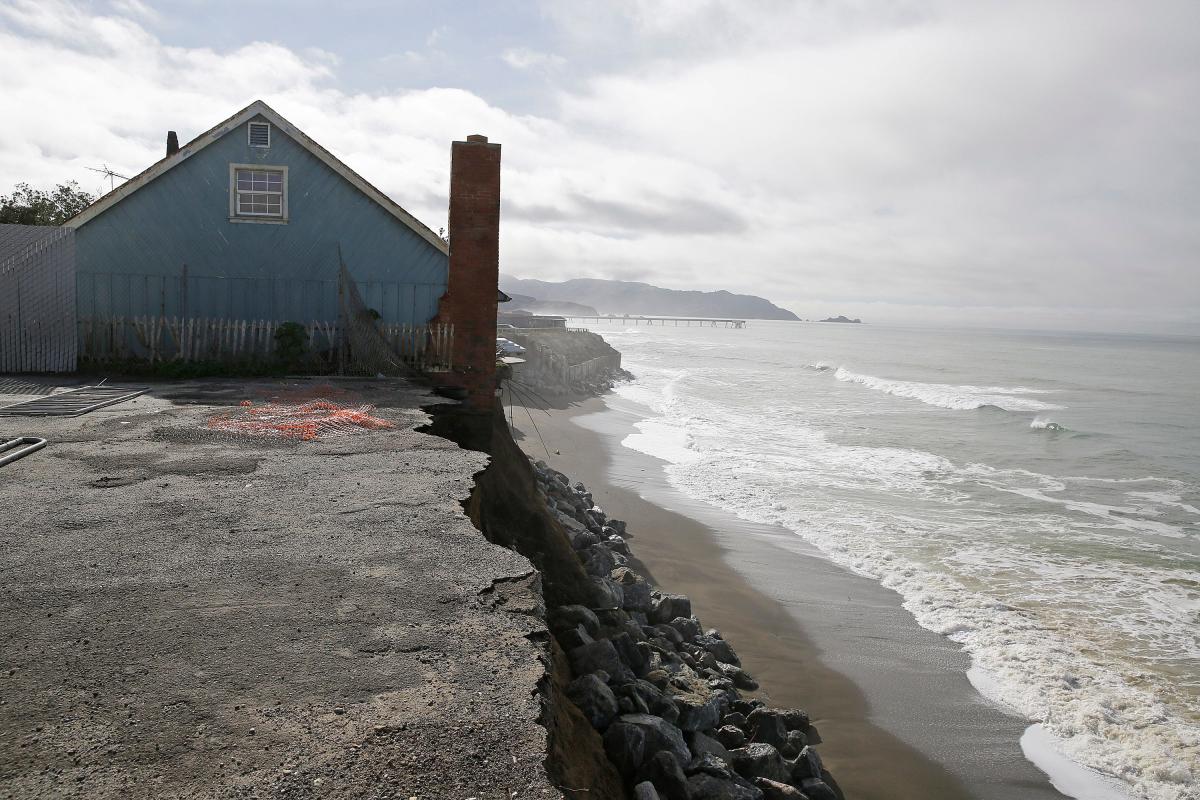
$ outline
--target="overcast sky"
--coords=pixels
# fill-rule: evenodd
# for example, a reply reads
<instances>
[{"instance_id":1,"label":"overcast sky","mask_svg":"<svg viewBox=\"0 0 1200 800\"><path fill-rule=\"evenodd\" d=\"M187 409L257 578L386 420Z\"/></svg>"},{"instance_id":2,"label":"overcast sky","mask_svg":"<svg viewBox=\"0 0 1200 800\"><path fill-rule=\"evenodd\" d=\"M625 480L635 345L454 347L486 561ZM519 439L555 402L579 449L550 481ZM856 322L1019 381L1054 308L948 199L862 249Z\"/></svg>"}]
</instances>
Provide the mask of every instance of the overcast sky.
<instances>
[{"instance_id":1,"label":"overcast sky","mask_svg":"<svg viewBox=\"0 0 1200 800\"><path fill-rule=\"evenodd\" d=\"M806 317L845 313L872 321L1200 332L1200 3L1195 0L996 0L602 0L443 2L202 0L81 2L2 0L0 18L0 194L21 180L45 187L73 178L92 191L107 185L86 167L105 164L129 176L161 157L167 128L188 140L257 98L263 99L436 230L445 223L450 140L478 132L504 144L502 270L534 278L607 277L760 294Z\"/></svg>"}]
</instances>

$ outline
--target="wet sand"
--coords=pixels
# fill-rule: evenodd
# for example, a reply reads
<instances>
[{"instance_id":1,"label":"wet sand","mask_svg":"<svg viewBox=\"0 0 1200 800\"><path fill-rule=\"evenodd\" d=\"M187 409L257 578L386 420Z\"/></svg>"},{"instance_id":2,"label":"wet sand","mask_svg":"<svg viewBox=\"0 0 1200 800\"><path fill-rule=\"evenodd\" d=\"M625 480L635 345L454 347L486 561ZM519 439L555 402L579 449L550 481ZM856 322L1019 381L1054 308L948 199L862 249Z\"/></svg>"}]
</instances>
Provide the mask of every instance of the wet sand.
<instances>
[{"instance_id":1,"label":"wet sand","mask_svg":"<svg viewBox=\"0 0 1200 800\"><path fill-rule=\"evenodd\" d=\"M819 750L847 796L856 800L1062 800L1043 775L1021 756L1018 740L1026 724L998 710L979 697L963 675L969 662L952 642L918 627L893 592L831 564L789 530L751 523L682 495L667 485L662 462L619 445L639 418L593 397L546 414L533 410L537 431L522 407L516 407L514 434L527 453L585 483L608 514L627 521L634 553L660 587L689 595L704 626L721 628L773 705L806 708L825 739Z\"/></svg>"}]
</instances>

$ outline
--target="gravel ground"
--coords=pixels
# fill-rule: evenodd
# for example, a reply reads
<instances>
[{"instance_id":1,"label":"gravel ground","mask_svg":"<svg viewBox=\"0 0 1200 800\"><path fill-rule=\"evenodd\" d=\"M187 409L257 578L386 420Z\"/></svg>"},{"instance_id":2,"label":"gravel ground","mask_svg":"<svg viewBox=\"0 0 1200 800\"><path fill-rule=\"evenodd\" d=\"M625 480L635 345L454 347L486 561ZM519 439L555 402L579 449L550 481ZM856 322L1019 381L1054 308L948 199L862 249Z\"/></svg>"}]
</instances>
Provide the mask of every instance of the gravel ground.
<instances>
[{"instance_id":1,"label":"gravel ground","mask_svg":"<svg viewBox=\"0 0 1200 800\"><path fill-rule=\"evenodd\" d=\"M373 403L397 428L299 443L232 437L205 429L210 416L283 393L312 392L316 384L288 380L156 384L149 395L74 419L0 417L0 439L37 434L52 443L0 472L0 797L277 797L436 798L561 797L544 774L545 730L537 723L545 653L537 577L525 557L485 542L460 509L486 457L413 429L428 420L419 405L432 401L422 390L394 382L335 382L333 400Z\"/></svg>"}]
</instances>

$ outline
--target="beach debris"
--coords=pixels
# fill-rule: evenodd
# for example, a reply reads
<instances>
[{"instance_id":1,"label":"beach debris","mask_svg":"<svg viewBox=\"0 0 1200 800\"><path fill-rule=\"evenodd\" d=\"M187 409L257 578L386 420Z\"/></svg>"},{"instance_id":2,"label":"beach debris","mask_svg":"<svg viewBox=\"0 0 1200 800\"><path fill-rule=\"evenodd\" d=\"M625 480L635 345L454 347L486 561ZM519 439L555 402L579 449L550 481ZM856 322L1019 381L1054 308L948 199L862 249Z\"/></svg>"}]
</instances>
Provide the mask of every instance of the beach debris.
<instances>
[{"instance_id":1,"label":"beach debris","mask_svg":"<svg viewBox=\"0 0 1200 800\"><path fill-rule=\"evenodd\" d=\"M373 415L374 407L370 405L350 406L319 398L301 403L267 402L256 405L250 400L241 401L237 410L211 416L206 423L208 430L249 437L266 437L307 441L329 436L340 436L363 431L395 428L394 423Z\"/></svg>"}]
</instances>

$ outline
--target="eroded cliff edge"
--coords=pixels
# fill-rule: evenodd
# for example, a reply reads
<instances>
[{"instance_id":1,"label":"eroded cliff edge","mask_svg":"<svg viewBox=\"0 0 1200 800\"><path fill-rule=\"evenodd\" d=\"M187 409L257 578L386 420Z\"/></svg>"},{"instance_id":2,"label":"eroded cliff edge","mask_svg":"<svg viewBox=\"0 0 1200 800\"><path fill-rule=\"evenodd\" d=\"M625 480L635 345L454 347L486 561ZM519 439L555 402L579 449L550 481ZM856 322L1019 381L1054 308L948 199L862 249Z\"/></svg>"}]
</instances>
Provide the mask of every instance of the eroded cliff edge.
<instances>
[{"instance_id":1,"label":"eroded cliff edge","mask_svg":"<svg viewBox=\"0 0 1200 800\"><path fill-rule=\"evenodd\" d=\"M430 431L492 456L466 505L469 517L489 540L525 554L541 573L550 635L546 638L548 674L542 693L543 720L548 736L547 774L567 796L681 800L842 800L841 792L814 747L821 740L805 713L797 709L774 709L743 693L757 690L757 682L741 668L737 654L718 630L704 630L685 597L650 586L642 575L624 537L624 524L595 506L587 489L543 462L531 463L513 440L499 408L494 415L467 414L448 406L435 409Z\"/></svg>"},{"instance_id":2,"label":"eroded cliff edge","mask_svg":"<svg viewBox=\"0 0 1200 800\"><path fill-rule=\"evenodd\" d=\"M0 796L11 798L249 798L253 797L460 798L564 797L546 771L547 731L539 724L548 660L540 575L520 552L488 542L463 511L487 456L413 429L429 421L422 407L436 401L426 390L397 381L206 381L154 384L144 397L78 418L0 419L0 434L35 430L52 442L45 449L6 468L0 484L0 677ZM362 433L299 440L233 436L216 431L207 422L247 402L307 402L316 397L372 405L383 424Z\"/></svg>"}]
</instances>

